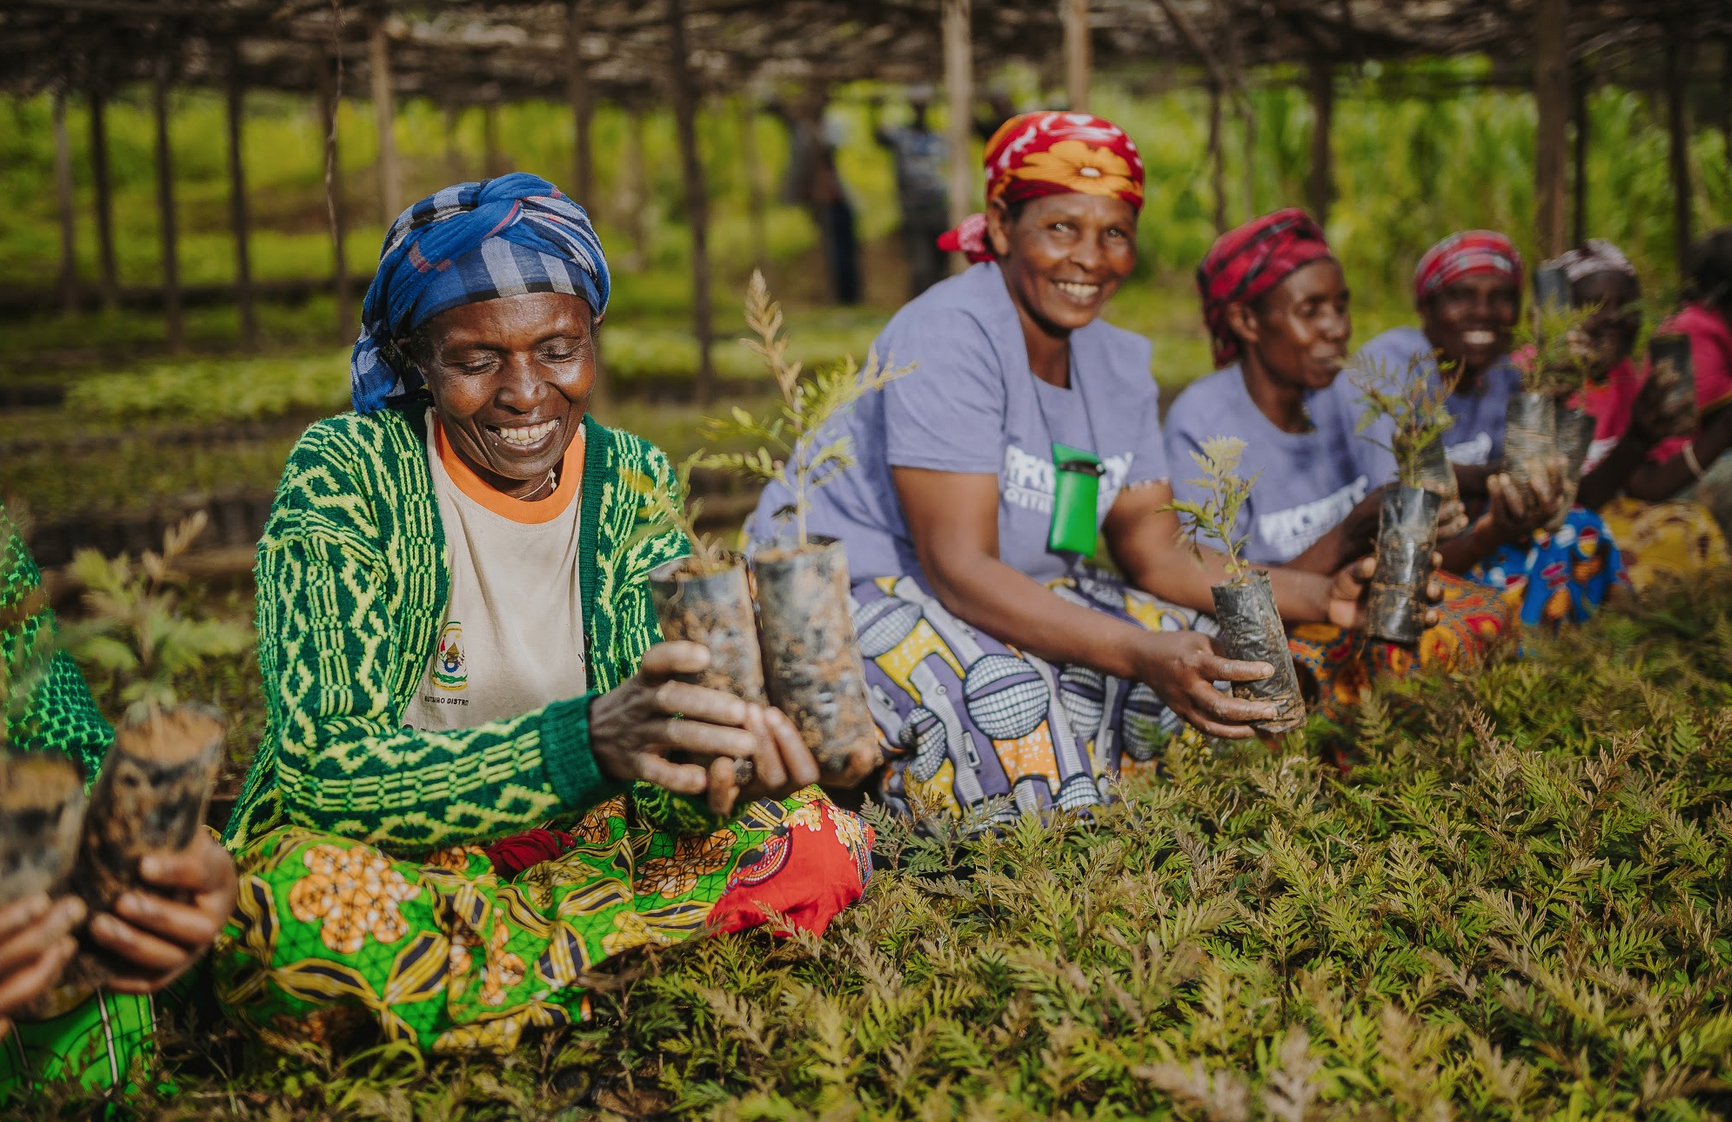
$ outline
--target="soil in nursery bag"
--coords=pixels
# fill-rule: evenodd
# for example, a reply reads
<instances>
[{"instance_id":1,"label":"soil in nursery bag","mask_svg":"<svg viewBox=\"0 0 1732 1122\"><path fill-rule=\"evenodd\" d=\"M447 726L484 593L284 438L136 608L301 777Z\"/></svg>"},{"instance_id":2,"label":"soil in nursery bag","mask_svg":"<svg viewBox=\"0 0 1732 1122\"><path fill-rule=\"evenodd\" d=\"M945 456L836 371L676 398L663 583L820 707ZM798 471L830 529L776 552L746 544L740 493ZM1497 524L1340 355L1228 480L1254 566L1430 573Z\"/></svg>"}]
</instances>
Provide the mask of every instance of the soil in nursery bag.
<instances>
[{"instance_id":1,"label":"soil in nursery bag","mask_svg":"<svg viewBox=\"0 0 1732 1122\"><path fill-rule=\"evenodd\" d=\"M781 539L758 551L751 559L759 605L759 639L763 652L768 700L792 719L824 771L826 781L847 787L865 778L879 763L878 732L869 708L864 669L851 616L846 556L840 544L832 539L813 539L803 548Z\"/></svg>"},{"instance_id":2,"label":"soil in nursery bag","mask_svg":"<svg viewBox=\"0 0 1732 1122\"><path fill-rule=\"evenodd\" d=\"M1560 403L1557 410L1556 428L1559 452L1565 457L1563 491L1557 512L1547 525L1547 530L1554 533L1562 527L1577 496L1585 462L1593 439L1596 426L1596 419L1581 409L1572 409Z\"/></svg>"},{"instance_id":3,"label":"soil in nursery bag","mask_svg":"<svg viewBox=\"0 0 1732 1122\"><path fill-rule=\"evenodd\" d=\"M77 851L85 806L85 794L79 767L68 758L54 754L34 753L0 758L0 910L23 897L37 893L57 894L69 878Z\"/></svg>"},{"instance_id":4,"label":"soil in nursery bag","mask_svg":"<svg viewBox=\"0 0 1732 1122\"><path fill-rule=\"evenodd\" d=\"M1665 395L1663 407L1667 414L1682 414L1694 410L1697 401L1690 337L1679 334L1654 335L1649 344L1649 354L1653 377L1670 380L1670 385Z\"/></svg>"},{"instance_id":5,"label":"soil in nursery bag","mask_svg":"<svg viewBox=\"0 0 1732 1122\"><path fill-rule=\"evenodd\" d=\"M1244 699L1274 701L1278 707L1276 719L1251 724L1259 733L1278 734L1292 730L1304 722L1306 711L1285 630L1277 609L1267 572L1256 571L1239 581L1215 585L1211 589L1223 645L1230 659L1266 662L1275 668L1273 676L1253 682L1232 683L1233 695Z\"/></svg>"},{"instance_id":6,"label":"soil in nursery bag","mask_svg":"<svg viewBox=\"0 0 1732 1122\"><path fill-rule=\"evenodd\" d=\"M1421 487L1439 494L1442 503L1459 500L1460 496L1458 481L1441 440L1434 440L1420 452L1417 467L1417 481Z\"/></svg>"},{"instance_id":7,"label":"soil in nursery bag","mask_svg":"<svg viewBox=\"0 0 1732 1122\"><path fill-rule=\"evenodd\" d=\"M1543 394L1524 392L1511 397L1507 407L1504 452L1505 469L1515 483L1531 494L1535 480L1544 477L1547 461L1557 453L1556 407L1553 399Z\"/></svg>"},{"instance_id":8,"label":"soil in nursery bag","mask_svg":"<svg viewBox=\"0 0 1732 1122\"><path fill-rule=\"evenodd\" d=\"M705 670L688 678L697 685L735 695L750 704L768 705L750 583L743 559L731 556L725 568L706 570L687 557L659 566L650 576L652 598L664 640L696 642L711 651L711 662ZM736 780L743 785L750 781L755 769L748 759L736 763Z\"/></svg>"},{"instance_id":9,"label":"soil in nursery bag","mask_svg":"<svg viewBox=\"0 0 1732 1122\"><path fill-rule=\"evenodd\" d=\"M71 887L83 897L93 913L110 910L124 892L145 887L138 873L139 860L151 853L171 854L186 851L203 825L223 752L224 719L217 710L189 705L120 726L91 795ZM68 973L69 977L98 986L110 973L107 953L87 942Z\"/></svg>"},{"instance_id":10,"label":"soil in nursery bag","mask_svg":"<svg viewBox=\"0 0 1732 1122\"><path fill-rule=\"evenodd\" d=\"M1431 575L1437 516L1442 501L1435 492L1416 486L1388 487L1382 498L1375 567L1367 598L1368 633L1376 638L1406 645L1416 644L1424 630L1427 607L1425 592Z\"/></svg>"}]
</instances>

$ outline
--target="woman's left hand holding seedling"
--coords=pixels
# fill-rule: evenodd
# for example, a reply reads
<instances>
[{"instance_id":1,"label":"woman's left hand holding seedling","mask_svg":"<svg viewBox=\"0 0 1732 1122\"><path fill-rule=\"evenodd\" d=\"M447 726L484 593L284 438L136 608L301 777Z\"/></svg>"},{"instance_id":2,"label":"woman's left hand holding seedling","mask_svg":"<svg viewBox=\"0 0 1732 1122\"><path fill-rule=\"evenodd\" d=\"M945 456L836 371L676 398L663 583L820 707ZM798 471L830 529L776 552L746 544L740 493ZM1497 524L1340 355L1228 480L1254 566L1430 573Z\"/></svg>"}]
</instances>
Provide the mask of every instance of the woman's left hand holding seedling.
<instances>
[{"instance_id":1,"label":"woman's left hand holding seedling","mask_svg":"<svg viewBox=\"0 0 1732 1122\"><path fill-rule=\"evenodd\" d=\"M190 847L179 853L153 853L140 859L139 878L157 892L128 891L117 899L113 913L97 913L87 926L92 940L122 961L105 987L115 992L134 994L155 993L185 972L208 948L232 913L238 894L237 876L231 856L207 833L201 830Z\"/></svg>"},{"instance_id":2,"label":"woman's left hand holding seedling","mask_svg":"<svg viewBox=\"0 0 1732 1122\"><path fill-rule=\"evenodd\" d=\"M1334 625L1349 629L1359 630L1365 627L1365 601L1376 563L1375 555L1359 559L1340 569L1334 576L1328 592L1328 621ZM1443 598L1443 586L1434 578L1427 584L1426 598L1434 604ZM1439 618L1435 607L1426 611L1425 624L1432 627ZM1434 570L1442 567L1443 559L1441 553L1433 553L1432 566Z\"/></svg>"}]
</instances>

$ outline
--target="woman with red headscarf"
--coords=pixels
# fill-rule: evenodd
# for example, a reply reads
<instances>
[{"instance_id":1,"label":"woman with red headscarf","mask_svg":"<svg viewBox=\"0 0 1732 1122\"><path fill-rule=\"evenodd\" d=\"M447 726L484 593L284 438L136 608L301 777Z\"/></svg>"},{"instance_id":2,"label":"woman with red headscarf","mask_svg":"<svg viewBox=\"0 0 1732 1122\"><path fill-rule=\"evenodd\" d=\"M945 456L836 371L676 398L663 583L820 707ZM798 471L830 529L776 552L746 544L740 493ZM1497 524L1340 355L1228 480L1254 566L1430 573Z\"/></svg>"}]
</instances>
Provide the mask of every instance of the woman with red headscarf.
<instances>
[{"instance_id":1,"label":"woman with red headscarf","mask_svg":"<svg viewBox=\"0 0 1732 1122\"><path fill-rule=\"evenodd\" d=\"M1422 256L1415 271L1415 294L1421 325L1394 328L1370 340L1355 359L1355 365L1394 382L1420 376L1440 391L1450 378L1446 404L1455 421L1442 440L1464 498L1479 509L1468 531L1439 545L1448 568L1500 592L1528 625L1583 620L1625 579L1622 559L1600 516L1577 506L1556 533L1543 529L1556 512L1561 492L1561 456L1550 479L1538 480L1532 488L1518 487L1502 469L1505 417L1510 396L1520 391L1521 374L1509 355L1522 300L1523 262L1510 239L1494 231L1472 230L1446 237ZM1395 478L1395 465L1389 448L1392 422L1383 416L1352 441L1355 460L1374 486ZM1357 390L1344 379L1330 390L1338 406L1356 421L1365 411Z\"/></svg>"},{"instance_id":2,"label":"woman with red headscarf","mask_svg":"<svg viewBox=\"0 0 1732 1122\"><path fill-rule=\"evenodd\" d=\"M1183 464L1211 438L1228 435L1245 441L1240 474L1257 479L1233 536L1244 539L1244 555L1255 564L1332 572L1372 552L1382 491L1353 460L1353 429L1328 394L1346 361L1351 322L1347 283L1318 226L1303 210L1288 208L1262 217L1220 236L1197 270L1197 282L1217 370L1188 386L1171 407L1165 425L1169 462ZM1325 710L1357 701L1372 670L1403 672L1415 662L1452 664L1461 652L1477 650L1508 628L1507 613L1493 593L1458 579L1446 578L1438 622L1426 631L1416 651L1380 642L1364 646L1348 629L1311 622L1294 627L1290 645L1300 668L1315 678ZM1446 536L1466 526L1465 511L1456 502L1439 517ZM1204 499L1198 484L1174 482L1179 500Z\"/></svg>"},{"instance_id":3,"label":"woman with red headscarf","mask_svg":"<svg viewBox=\"0 0 1732 1122\"><path fill-rule=\"evenodd\" d=\"M1265 678L1269 665L1226 660L1211 637L1209 585L1223 578L1218 554L1199 564L1179 545L1147 341L1100 320L1101 309L1134 269L1144 170L1135 146L1117 125L1085 114L1051 112L1022 115L1003 124L986 147L988 210L946 237L945 247L965 251L974 267L933 287L899 311L874 344L879 358L914 371L865 398L818 441L851 440L858 462L812 499L806 527L844 542L852 575L855 619L887 758L875 793L906 814L921 807L1006 818L1052 806L1078 810L1102 802L1111 776L1155 760L1167 738L1187 724L1218 736L1245 737L1274 707L1229 696L1214 683ZM1277 600L1293 619L1352 623L1362 587L1353 576L1283 570L1274 575ZM758 541L773 536L791 497L785 486L770 487L750 527ZM1124 581L1083 564L1102 535Z\"/></svg>"}]
</instances>

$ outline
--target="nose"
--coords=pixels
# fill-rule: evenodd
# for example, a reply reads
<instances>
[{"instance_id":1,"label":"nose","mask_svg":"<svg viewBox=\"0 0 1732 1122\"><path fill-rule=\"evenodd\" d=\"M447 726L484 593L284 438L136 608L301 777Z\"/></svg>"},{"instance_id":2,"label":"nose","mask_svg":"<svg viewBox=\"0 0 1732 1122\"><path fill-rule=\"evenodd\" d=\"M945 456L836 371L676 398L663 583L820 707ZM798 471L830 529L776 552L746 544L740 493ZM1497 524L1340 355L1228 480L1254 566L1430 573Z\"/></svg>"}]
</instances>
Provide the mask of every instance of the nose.
<instances>
[{"instance_id":1,"label":"nose","mask_svg":"<svg viewBox=\"0 0 1732 1122\"><path fill-rule=\"evenodd\" d=\"M1069 258L1071 263L1083 270L1092 274L1099 268L1102 257L1102 252L1098 237L1084 237L1076 239Z\"/></svg>"},{"instance_id":2,"label":"nose","mask_svg":"<svg viewBox=\"0 0 1732 1122\"><path fill-rule=\"evenodd\" d=\"M519 413L533 412L546 385L540 375L538 366L529 355L515 351L507 358L495 396L495 403L502 408Z\"/></svg>"}]
</instances>

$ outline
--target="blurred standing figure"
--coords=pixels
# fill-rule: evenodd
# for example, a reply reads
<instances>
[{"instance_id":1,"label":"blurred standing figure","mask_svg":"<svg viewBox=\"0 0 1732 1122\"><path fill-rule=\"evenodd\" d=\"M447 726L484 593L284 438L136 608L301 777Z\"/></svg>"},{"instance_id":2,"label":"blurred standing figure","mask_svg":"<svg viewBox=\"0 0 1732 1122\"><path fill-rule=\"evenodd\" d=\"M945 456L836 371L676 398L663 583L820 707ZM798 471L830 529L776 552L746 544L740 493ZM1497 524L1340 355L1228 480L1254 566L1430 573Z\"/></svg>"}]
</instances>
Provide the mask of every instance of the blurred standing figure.
<instances>
[{"instance_id":1,"label":"blurred standing figure","mask_svg":"<svg viewBox=\"0 0 1732 1122\"><path fill-rule=\"evenodd\" d=\"M781 119L790 130L790 161L783 197L806 207L817 227L835 302L842 305L855 305L861 300L861 281L853 211L834 158L841 137L825 125L826 94L821 86L814 86L791 111L777 100L766 105L767 111Z\"/></svg>"},{"instance_id":2,"label":"blurred standing figure","mask_svg":"<svg viewBox=\"0 0 1732 1122\"><path fill-rule=\"evenodd\" d=\"M946 275L947 255L937 247L937 238L948 229L948 194L945 179L949 149L944 138L929 128L928 114L932 93L930 86L914 86L907 92L913 119L908 126L881 127L878 117L881 101L870 102L871 120L875 140L894 155L901 225L910 271L910 298L916 297Z\"/></svg>"}]
</instances>

